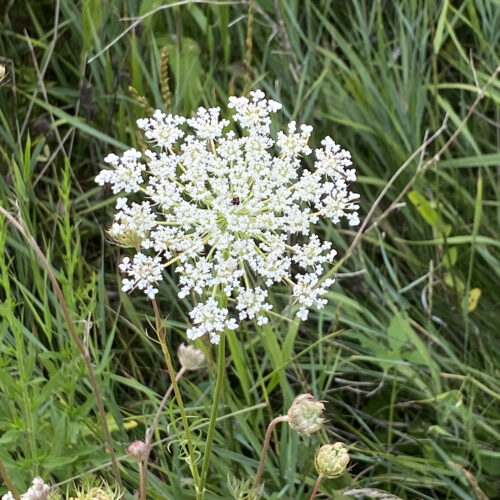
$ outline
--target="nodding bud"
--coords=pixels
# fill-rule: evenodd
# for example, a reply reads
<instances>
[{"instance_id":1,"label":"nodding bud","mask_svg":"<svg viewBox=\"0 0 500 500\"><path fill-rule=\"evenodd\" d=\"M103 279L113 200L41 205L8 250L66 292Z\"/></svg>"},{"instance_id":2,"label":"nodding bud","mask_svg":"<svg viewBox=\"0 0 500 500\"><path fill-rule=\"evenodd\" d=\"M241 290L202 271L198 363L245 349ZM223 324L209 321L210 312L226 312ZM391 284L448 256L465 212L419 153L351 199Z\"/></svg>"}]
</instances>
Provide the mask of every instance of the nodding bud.
<instances>
[{"instance_id":1,"label":"nodding bud","mask_svg":"<svg viewBox=\"0 0 500 500\"><path fill-rule=\"evenodd\" d=\"M32 482L32 486L28 489L29 490L20 497L24 500L48 500L50 488L40 477L35 477Z\"/></svg>"},{"instance_id":2,"label":"nodding bud","mask_svg":"<svg viewBox=\"0 0 500 500\"><path fill-rule=\"evenodd\" d=\"M322 417L322 414L325 408L323 403L314 399L314 397L310 394L303 394L296 397L288 412L288 422L291 428L293 429L301 435L307 436L319 430L325 421Z\"/></svg>"},{"instance_id":3,"label":"nodding bud","mask_svg":"<svg viewBox=\"0 0 500 500\"><path fill-rule=\"evenodd\" d=\"M328 478L334 478L339 476L345 471L350 459L347 446L344 443L336 442L337 443L324 445L319 448L316 453L315 462L316 469L319 475Z\"/></svg>"},{"instance_id":4,"label":"nodding bud","mask_svg":"<svg viewBox=\"0 0 500 500\"><path fill-rule=\"evenodd\" d=\"M204 368L205 364L205 357L203 351L200 350L189 344L180 344L178 350L178 354L179 360L182 366L186 370L191 371L195 371Z\"/></svg>"},{"instance_id":5,"label":"nodding bud","mask_svg":"<svg viewBox=\"0 0 500 500\"><path fill-rule=\"evenodd\" d=\"M143 461L148 457L149 453L149 447L144 441L138 440L133 442L128 446L127 451L128 455L135 460L139 462Z\"/></svg>"}]
</instances>

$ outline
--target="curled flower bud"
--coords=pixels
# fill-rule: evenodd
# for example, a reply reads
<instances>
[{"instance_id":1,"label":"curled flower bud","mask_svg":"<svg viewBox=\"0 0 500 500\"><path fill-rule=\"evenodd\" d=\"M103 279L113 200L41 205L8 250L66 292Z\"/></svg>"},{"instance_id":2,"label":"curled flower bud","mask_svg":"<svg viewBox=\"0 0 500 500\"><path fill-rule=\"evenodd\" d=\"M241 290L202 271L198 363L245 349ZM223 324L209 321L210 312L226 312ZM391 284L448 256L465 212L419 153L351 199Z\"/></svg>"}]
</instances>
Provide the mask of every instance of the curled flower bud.
<instances>
[{"instance_id":1,"label":"curled flower bud","mask_svg":"<svg viewBox=\"0 0 500 500\"><path fill-rule=\"evenodd\" d=\"M288 412L288 420L290 427L300 434L307 436L319 430L325 421L322 417L322 414L325 408L323 403L316 401L311 394L303 394L296 397Z\"/></svg>"},{"instance_id":2,"label":"curled flower bud","mask_svg":"<svg viewBox=\"0 0 500 500\"><path fill-rule=\"evenodd\" d=\"M32 486L28 490L27 492L22 495L22 500L48 500L49 493L51 488L46 484L44 482L40 477L35 477L32 482Z\"/></svg>"},{"instance_id":3,"label":"curled flower bud","mask_svg":"<svg viewBox=\"0 0 500 500\"><path fill-rule=\"evenodd\" d=\"M149 446L145 442L140 440L135 440L137 441L132 442L127 449L127 452L129 456L138 462L145 460L148 456L149 452Z\"/></svg>"},{"instance_id":4,"label":"curled flower bud","mask_svg":"<svg viewBox=\"0 0 500 500\"><path fill-rule=\"evenodd\" d=\"M347 446L343 443L337 442L335 443L321 446L316 453L315 462L316 469L319 475L328 478L333 478L339 476L345 471L350 459Z\"/></svg>"},{"instance_id":5,"label":"curled flower bud","mask_svg":"<svg viewBox=\"0 0 500 500\"><path fill-rule=\"evenodd\" d=\"M204 353L200 350L189 344L180 344L178 350L178 354L179 360L181 364L184 369L190 371L194 371L202 369L205 365L205 358Z\"/></svg>"}]
</instances>

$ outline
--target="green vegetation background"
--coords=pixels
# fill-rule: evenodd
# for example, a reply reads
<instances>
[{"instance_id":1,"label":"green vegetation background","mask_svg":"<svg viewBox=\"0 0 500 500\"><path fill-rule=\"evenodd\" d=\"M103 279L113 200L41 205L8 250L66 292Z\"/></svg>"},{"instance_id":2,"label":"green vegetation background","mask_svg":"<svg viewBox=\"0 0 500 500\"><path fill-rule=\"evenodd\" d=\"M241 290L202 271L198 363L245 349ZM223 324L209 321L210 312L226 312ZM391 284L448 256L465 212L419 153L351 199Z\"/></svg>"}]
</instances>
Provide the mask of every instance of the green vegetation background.
<instances>
[{"instance_id":1,"label":"green vegetation background","mask_svg":"<svg viewBox=\"0 0 500 500\"><path fill-rule=\"evenodd\" d=\"M500 7L498 0L427 1L255 0L249 17L249 2L203 2L175 7L159 0L4 0L0 9L0 55L8 73L0 86L0 205L22 219L54 267L82 339L88 344L111 424L125 484L131 492L139 485L137 467L124 454L128 442L141 437L169 383L159 347L154 340L152 309L141 294L121 294L116 264L126 252L106 240L105 231L112 218L114 200L93 182L106 154L142 144L134 123L152 107L187 115L200 106L224 105L229 95L241 93L248 82L284 104L282 124L291 119L314 125L313 146L327 134L351 151L360 177L355 187L361 195L362 221L399 166L448 118L445 130L426 148L424 160L430 160L455 132L499 63ZM379 488L405 499L500 499L500 401L498 320L500 301L500 81L496 77L450 147L424 169L419 168L419 154L391 183L368 224L375 222L340 271L354 276L340 276L328 296L328 306L306 323L275 322L258 335L251 324L230 341L223 409L214 444L207 498L227 498L227 472L241 479L253 478L268 420L286 411L296 394L309 391L326 402L328 423L320 436L304 441L285 426L278 428L265 473L267 499L307 499L315 480L313 456L319 442L341 441L351 444L352 468L340 479L322 481L321 492L338 499L343 488ZM16 228L0 219L0 455L21 492L37 473L53 484L92 472L112 481L104 437L84 362L72 342L48 277ZM166 411L154 451L147 496L157 499L194 499L187 466L175 438L178 416L174 402ZM195 373L180 383L194 425L199 425L198 450L202 455L213 386L208 373ZM174 275L169 274L160 294L172 349L184 338L189 302L176 299ZM354 231L325 224L319 230L342 254L353 240ZM163 6L131 30L131 18ZM274 300L283 304L282 290L277 289Z\"/></svg>"}]
</instances>

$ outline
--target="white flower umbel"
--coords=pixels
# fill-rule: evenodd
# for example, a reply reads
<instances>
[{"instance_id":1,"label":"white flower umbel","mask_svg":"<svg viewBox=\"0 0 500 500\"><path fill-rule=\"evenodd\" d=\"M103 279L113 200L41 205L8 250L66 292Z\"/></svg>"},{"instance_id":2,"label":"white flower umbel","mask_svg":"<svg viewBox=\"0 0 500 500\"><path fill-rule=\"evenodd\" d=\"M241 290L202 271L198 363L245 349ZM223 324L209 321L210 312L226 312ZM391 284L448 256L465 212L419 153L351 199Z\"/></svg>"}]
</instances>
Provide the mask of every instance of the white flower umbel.
<instances>
[{"instance_id":1,"label":"white flower umbel","mask_svg":"<svg viewBox=\"0 0 500 500\"><path fill-rule=\"evenodd\" d=\"M112 154L104 159L113 169L100 172L95 181L100 184L110 184L114 193L121 193L110 234L120 243L136 247L135 257L123 259L120 269L124 273L123 290L141 289L151 298L155 298L163 269L175 263L179 280L179 297L192 297L196 303L189 315L193 324L186 333L191 340L206 334L216 344L223 329L236 329L240 321L255 320L259 324L266 324L271 309L266 288L280 281L292 287L293 300L299 304L298 316L305 321L311 308L322 308L326 303L325 295L334 280L321 278L326 267L331 264L336 254L330 242L322 242L313 231L314 225L322 218L336 223L345 218L351 226L358 224L358 195L350 191L349 184L356 179L350 155L329 137L324 138L308 168L301 159L313 153L308 143L313 127L290 122L286 132L278 132L275 140L270 135L271 115L281 109L281 104L266 99L262 91L256 90L247 97L230 97L228 107L234 111L233 122L220 118L220 108L200 109L189 119L156 111L152 118L138 120L137 124L152 144L143 155L132 148L120 157Z\"/></svg>"}]
</instances>

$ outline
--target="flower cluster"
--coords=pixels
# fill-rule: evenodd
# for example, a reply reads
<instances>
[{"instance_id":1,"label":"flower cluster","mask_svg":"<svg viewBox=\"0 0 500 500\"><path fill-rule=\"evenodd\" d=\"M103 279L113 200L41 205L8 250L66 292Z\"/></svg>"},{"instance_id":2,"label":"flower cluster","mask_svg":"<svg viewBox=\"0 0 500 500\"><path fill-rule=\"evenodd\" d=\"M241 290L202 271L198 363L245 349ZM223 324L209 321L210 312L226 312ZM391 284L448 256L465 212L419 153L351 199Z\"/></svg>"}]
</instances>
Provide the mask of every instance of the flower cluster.
<instances>
[{"instance_id":1,"label":"flower cluster","mask_svg":"<svg viewBox=\"0 0 500 500\"><path fill-rule=\"evenodd\" d=\"M331 263L336 253L329 242L323 242L310 230L322 218L336 223L345 217L351 226L358 224L358 195L350 191L348 184L356 179L349 153L327 136L316 151L312 168L305 167L300 159L313 153L308 144L313 127L290 122L286 132L280 131L274 140L270 134L271 114L281 109L281 104L266 99L262 91L251 92L251 98L230 96L228 108L234 109L232 130L226 131L231 122L220 118L220 108L200 109L190 120L156 111L152 117L137 121L152 146L142 154L132 148L120 157L110 153L104 160L113 168L104 170L95 178L98 185L110 184L113 192L121 195L117 200L115 220L110 233L119 243L136 247L134 259L125 258L119 268L127 276L123 281L123 291L139 288L154 299L164 269L175 263L179 279L179 297L196 296L196 304L190 314L193 326L186 333L193 340L207 333L216 344L223 329L236 329L241 320L255 320L260 324L267 323L267 312L271 309L266 288L281 281L292 287L293 298L299 305L298 316L305 320L311 307L322 308L326 302L324 297L334 280L321 280L325 265Z\"/></svg>"}]
</instances>

